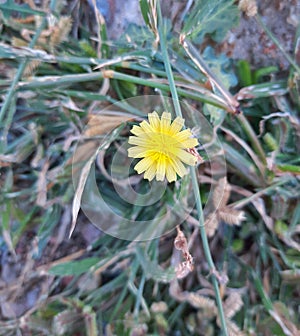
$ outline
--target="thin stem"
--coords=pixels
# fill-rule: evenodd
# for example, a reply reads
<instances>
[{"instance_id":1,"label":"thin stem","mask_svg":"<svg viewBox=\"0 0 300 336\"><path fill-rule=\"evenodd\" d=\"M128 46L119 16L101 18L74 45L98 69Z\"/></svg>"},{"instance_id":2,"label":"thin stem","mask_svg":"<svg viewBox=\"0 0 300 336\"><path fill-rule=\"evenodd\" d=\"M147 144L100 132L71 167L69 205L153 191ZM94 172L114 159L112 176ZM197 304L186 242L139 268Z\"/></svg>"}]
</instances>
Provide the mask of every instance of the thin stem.
<instances>
[{"instance_id":1,"label":"thin stem","mask_svg":"<svg viewBox=\"0 0 300 336\"><path fill-rule=\"evenodd\" d=\"M191 169L191 176L193 189L196 201L196 206L198 214L199 225L202 242L204 251L209 267L216 298L222 330L225 336L229 335L228 334L225 317L223 309L221 297L217 279L215 274L216 270L211 254L209 247L207 236L205 231L204 220L201 198L198 182L196 174L196 170L193 166ZM159 23L158 28L163 58L173 100L176 113L177 116L182 117L182 114L175 83L173 75L171 68L164 35L162 31L162 26L163 22L162 17L160 6L160 2L157 0L157 10Z\"/></svg>"},{"instance_id":2,"label":"thin stem","mask_svg":"<svg viewBox=\"0 0 300 336\"><path fill-rule=\"evenodd\" d=\"M266 156L264 151L252 127L245 116L243 115L245 114L241 114L237 116L237 118L241 124L242 127L249 139L252 144L253 148L261 160L264 165L266 164Z\"/></svg>"},{"instance_id":3,"label":"thin stem","mask_svg":"<svg viewBox=\"0 0 300 336\"><path fill-rule=\"evenodd\" d=\"M103 70L105 71L82 74L59 76L49 76L34 80L30 82L22 82L17 85L17 90L25 90L39 88L37 89L44 88L58 87L62 85L70 85L76 83L84 82L97 81L104 78L108 78L115 79L159 89L166 92L170 91L169 85L161 83L163 81L157 81L150 79L145 79L138 77L133 76L111 70ZM205 89L201 92L197 91L192 93L191 89L186 90L184 89L178 89L177 91L182 97L186 97L200 101L225 109L227 108L227 105L223 102L216 96L208 91L207 90L207 95Z\"/></svg>"},{"instance_id":4,"label":"thin stem","mask_svg":"<svg viewBox=\"0 0 300 336\"><path fill-rule=\"evenodd\" d=\"M267 34L269 37L273 42L280 50L288 61L295 69L298 73L299 75L300 73L300 68L290 55L284 50L284 48L276 38L273 34L264 23L259 15L256 15L256 19L257 21Z\"/></svg>"},{"instance_id":5,"label":"thin stem","mask_svg":"<svg viewBox=\"0 0 300 336\"><path fill-rule=\"evenodd\" d=\"M165 67L166 74L169 81L171 94L174 101L174 106L177 117L178 116L182 118L182 114L179 102L177 90L175 86L173 75L170 63L168 54L167 47L165 44L164 35L162 32L162 26L161 26L163 23L161 15L160 5L159 1L157 1L158 7L158 16L160 24L161 24L159 28L159 33L161 48L163 58Z\"/></svg>"}]
</instances>

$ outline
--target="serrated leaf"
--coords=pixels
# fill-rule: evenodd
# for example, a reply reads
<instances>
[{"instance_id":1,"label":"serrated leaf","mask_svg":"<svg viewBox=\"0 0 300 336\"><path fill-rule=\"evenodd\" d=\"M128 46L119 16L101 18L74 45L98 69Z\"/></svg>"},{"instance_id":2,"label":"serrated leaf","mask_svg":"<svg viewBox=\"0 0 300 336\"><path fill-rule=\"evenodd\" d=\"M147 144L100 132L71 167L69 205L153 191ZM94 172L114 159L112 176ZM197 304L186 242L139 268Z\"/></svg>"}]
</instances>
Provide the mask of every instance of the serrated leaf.
<instances>
[{"instance_id":1,"label":"serrated leaf","mask_svg":"<svg viewBox=\"0 0 300 336\"><path fill-rule=\"evenodd\" d=\"M96 257L90 257L92 258L87 258L82 260L74 261L67 262L62 264L56 265L49 269L49 273L50 273L57 276L63 276L72 275L77 276L89 271L90 268L95 265L100 261L100 258Z\"/></svg>"},{"instance_id":2,"label":"serrated leaf","mask_svg":"<svg viewBox=\"0 0 300 336\"><path fill-rule=\"evenodd\" d=\"M183 33L193 39L197 43L202 43L205 34L210 34L215 41L220 42L225 36L229 29L238 24L239 12L237 6L233 5L233 1L229 0L214 0L210 1L202 0L198 0L185 25L183 29Z\"/></svg>"}]
</instances>

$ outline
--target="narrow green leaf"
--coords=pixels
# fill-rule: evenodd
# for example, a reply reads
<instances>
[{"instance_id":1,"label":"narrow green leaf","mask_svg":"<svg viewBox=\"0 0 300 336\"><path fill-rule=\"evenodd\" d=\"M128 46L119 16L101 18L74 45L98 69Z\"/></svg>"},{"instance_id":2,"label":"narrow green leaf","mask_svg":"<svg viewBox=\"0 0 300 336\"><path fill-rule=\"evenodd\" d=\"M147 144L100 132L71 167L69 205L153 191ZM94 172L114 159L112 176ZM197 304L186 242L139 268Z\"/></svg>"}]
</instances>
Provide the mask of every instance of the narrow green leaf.
<instances>
[{"instance_id":1,"label":"narrow green leaf","mask_svg":"<svg viewBox=\"0 0 300 336\"><path fill-rule=\"evenodd\" d=\"M36 10L33 9L28 6L28 4L24 4L20 5L21 4L17 4L12 0L8 0L4 3L0 3L0 10L2 11L5 18L9 18L11 16L12 12L17 12L20 14L36 15L41 16L46 16L46 13L42 11Z\"/></svg>"},{"instance_id":2,"label":"narrow green leaf","mask_svg":"<svg viewBox=\"0 0 300 336\"><path fill-rule=\"evenodd\" d=\"M91 267L97 264L101 259L98 257L92 257L90 258L86 258L82 260L76 261L72 261L57 265L54 266L50 268L48 272L51 274L58 276L65 276L70 275L77 276L89 271Z\"/></svg>"}]
</instances>

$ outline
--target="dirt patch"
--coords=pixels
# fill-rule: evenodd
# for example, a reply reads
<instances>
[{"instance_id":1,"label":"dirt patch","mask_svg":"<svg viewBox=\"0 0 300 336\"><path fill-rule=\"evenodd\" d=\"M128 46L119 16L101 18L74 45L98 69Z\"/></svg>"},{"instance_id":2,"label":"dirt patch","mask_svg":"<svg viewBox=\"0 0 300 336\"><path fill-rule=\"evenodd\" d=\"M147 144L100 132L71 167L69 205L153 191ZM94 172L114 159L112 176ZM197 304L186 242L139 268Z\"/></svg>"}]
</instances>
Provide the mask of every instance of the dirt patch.
<instances>
[{"instance_id":1,"label":"dirt patch","mask_svg":"<svg viewBox=\"0 0 300 336\"><path fill-rule=\"evenodd\" d=\"M254 17L250 18L242 14L239 25L228 33L227 37L221 45L220 50L234 59L245 59L255 68L272 65L278 66L280 70L288 70L289 64L285 57L263 30ZM265 24L282 45L285 51L292 55L294 47L295 32L300 16L300 0L288 0L284 1L276 0L263 0L258 2L258 13ZM110 17L108 24L108 34L111 39L118 38L131 22L138 25L145 25L141 14L138 0L110 0L110 6L111 10ZM168 4L163 2L162 7L163 13L172 20L173 26L178 27L178 21L182 21L182 13L186 11L188 3L184 4L178 1L170 1Z\"/></svg>"},{"instance_id":2,"label":"dirt patch","mask_svg":"<svg viewBox=\"0 0 300 336\"><path fill-rule=\"evenodd\" d=\"M282 53L262 29L255 18L249 18L242 14L239 26L230 31L226 40L223 45L223 49L228 55L234 59L243 59L248 60L251 65L255 68L272 65L277 65L282 70L286 70L290 65ZM300 15L300 3L298 0L276 1L264 0L259 2L258 7L258 13L265 24L282 45L285 51L292 55L294 47L295 31Z\"/></svg>"}]
</instances>

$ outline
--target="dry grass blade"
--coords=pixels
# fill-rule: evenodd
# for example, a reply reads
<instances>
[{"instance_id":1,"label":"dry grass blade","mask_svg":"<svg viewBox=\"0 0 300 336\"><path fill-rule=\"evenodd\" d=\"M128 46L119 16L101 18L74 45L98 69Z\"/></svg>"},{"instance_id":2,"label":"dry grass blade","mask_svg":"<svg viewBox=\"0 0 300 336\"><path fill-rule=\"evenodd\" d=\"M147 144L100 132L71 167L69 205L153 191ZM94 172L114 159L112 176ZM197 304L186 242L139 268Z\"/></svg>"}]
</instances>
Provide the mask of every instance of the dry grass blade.
<instances>
[{"instance_id":1,"label":"dry grass blade","mask_svg":"<svg viewBox=\"0 0 300 336\"><path fill-rule=\"evenodd\" d=\"M80 207L82 197L84 190L91 168L92 164L95 162L96 158L100 151L105 149L109 146L111 142L115 140L123 128L125 126L121 124L110 133L107 134L101 141L97 140L93 141L89 141L83 144L80 148L80 150L75 153L73 160L73 165L76 165L73 170L73 173L78 173L78 169L77 165L82 166L83 164L83 167L79 174L80 174L76 188L73 200L72 211L72 222L69 236L70 238L75 228L76 222ZM85 151L88 147L89 151Z\"/></svg>"},{"instance_id":2,"label":"dry grass blade","mask_svg":"<svg viewBox=\"0 0 300 336\"><path fill-rule=\"evenodd\" d=\"M192 43L185 39L185 35L180 35L180 42L187 54L191 59L194 63L207 78L211 85L216 88L220 91L227 105L227 111L234 114L240 114L239 103L231 94L215 76L207 65L198 51L192 44Z\"/></svg>"},{"instance_id":3,"label":"dry grass blade","mask_svg":"<svg viewBox=\"0 0 300 336\"><path fill-rule=\"evenodd\" d=\"M95 160L98 154L101 149L100 145L95 152L88 160L84 165L80 173L78 184L76 188L73 200L72 211L72 222L70 231L69 235L69 239L71 237L76 225L77 217L80 209L82 196L83 194L87 179L89 175L91 168L91 167Z\"/></svg>"},{"instance_id":4,"label":"dry grass blade","mask_svg":"<svg viewBox=\"0 0 300 336\"><path fill-rule=\"evenodd\" d=\"M47 172L49 168L49 161L46 161L39 175L37 183L37 197L36 204L39 206L43 207L46 205L47 199Z\"/></svg>"}]
</instances>

